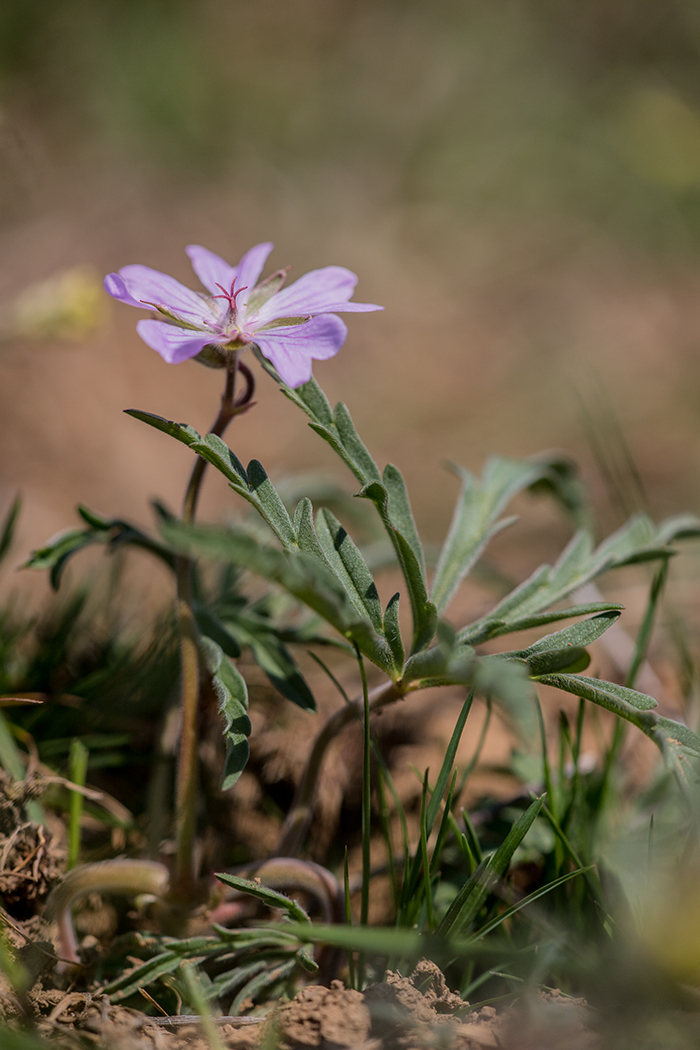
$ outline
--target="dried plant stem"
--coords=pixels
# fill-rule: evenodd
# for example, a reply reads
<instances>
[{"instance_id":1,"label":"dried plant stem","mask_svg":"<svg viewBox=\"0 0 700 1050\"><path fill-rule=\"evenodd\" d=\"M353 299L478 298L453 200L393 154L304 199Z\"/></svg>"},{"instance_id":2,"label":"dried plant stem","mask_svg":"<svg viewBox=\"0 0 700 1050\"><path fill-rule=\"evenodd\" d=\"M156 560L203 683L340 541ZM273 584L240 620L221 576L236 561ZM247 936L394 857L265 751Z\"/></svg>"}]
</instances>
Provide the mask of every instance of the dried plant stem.
<instances>
[{"instance_id":1,"label":"dried plant stem","mask_svg":"<svg viewBox=\"0 0 700 1050\"><path fill-rule=\"evenodd\" d=\"M49 922L57 922L59 930L60 971L65 970L67 965L79 963L76 937L71 915L71 904L85 894L97 892L110 892L153 895L161 898L168 888L169 876L167 868L162 864L144 860L130 859L117 859L80 866L69 872L52 890L47 901L45 915Z\"/></svg>"},{"instance_id":2,"label":"dried plant stem","mask_svg":"<svg viewBox=\"0 0 700 1050\"><path fill-rule=\"evenodd\" d=\"M176 857L172 896L178 904L186 904L194 898L194 849L196 817L199 703L200 693L200 679L197 629L191 606L191 589L192 561L188 556L180 555L176 561L177 598L176 609L180 640L181 668L181 726L176 785ZM254 386L253 376L247 367L238 363L236 355L232 355L226 374L226 382L219 412L209 432L221 437L234 416L250 407ZM183 502L182 521L189 523L194 520L201 487L207 465L207 461L198 456L192 471ZM237 402L235 396L237 371L242 371L248 387Z\"/></svg>"},{"instance_id":3,"label":"dried plant stem","mask_svg":"<svg viewBox=\"0 0 700 1050\"><path fill-rule=\"evenodd\" d=\"M314 800L321 768L328 748L337 735L351 722L362 718L364 697L360 697L337 711L330 717L316 737L293 802L282 829L281 835L275 855L280 856L295 856L301 846L311 820ZM369 711L372 713L402 697L405 692L398 683L389 680L369 692Z\"/></svg>"}]
</instances>

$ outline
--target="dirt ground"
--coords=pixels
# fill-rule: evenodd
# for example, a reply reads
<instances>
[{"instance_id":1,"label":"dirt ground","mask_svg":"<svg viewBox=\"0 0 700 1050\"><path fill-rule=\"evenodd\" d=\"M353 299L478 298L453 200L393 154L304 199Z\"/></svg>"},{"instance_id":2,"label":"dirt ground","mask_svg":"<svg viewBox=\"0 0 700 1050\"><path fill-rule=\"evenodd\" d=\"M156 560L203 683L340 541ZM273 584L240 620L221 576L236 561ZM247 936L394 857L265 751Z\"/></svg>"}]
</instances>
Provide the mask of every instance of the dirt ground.
<instances>
[{"instance_id":1,"label":"dirt ground","mask_svg":"<svg viewBox=\"0 0 700 1050\"><path fill-rule=\"evenodd\" d=\"M231 1050L279 1047L283 1050L340 1050L345 1047L369 1050L420 1050L443 1047L458 1050L594 1050L600 1043L588 1024L590 1012L585 1002L552 990L499 1010L489 1005L472 1011L458 995L449 991L442 973L434 964L423 959L408 978L389 971L384 982L371 985L362 993L345 987L341 981L333 981L329 988L313 984L304 988L289 1002L272 1006L266 1016L210 1018L222 1047ZM82 993L53 992L35 995L32 1005L38 1013L37 1032L64 1048L92 1047L113 1050L213 1050L211 1035L196 1018L190 1016L153 1018L131 1009L111 1004L106 996L91 997Z\"/></svg>"}]
</instances>

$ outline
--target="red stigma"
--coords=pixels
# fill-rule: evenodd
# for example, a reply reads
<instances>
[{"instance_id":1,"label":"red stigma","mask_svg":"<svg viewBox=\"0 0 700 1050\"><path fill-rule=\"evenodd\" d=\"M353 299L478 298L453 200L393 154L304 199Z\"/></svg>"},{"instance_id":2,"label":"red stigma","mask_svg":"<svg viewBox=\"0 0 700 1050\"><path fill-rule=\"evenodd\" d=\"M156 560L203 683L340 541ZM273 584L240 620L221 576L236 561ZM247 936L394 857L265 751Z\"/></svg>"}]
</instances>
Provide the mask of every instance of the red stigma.
<instances>
[{"instance_id":1,"label":"red stigma","mask_svg":"<svg viewBox=\"0 0 700 1050\"><path fill-rule=\"evenodd\" d=\"M244 286L236 290L235 289L236 277L232 281L230 291L227 291L219 282L215 285L221 289L222 294L220 295L213 296L214 299L223 298L229 303L229 307L232 313L235 314L237 309L236 304L236 298L249 286Z\"/></svg>"}]
</instances>

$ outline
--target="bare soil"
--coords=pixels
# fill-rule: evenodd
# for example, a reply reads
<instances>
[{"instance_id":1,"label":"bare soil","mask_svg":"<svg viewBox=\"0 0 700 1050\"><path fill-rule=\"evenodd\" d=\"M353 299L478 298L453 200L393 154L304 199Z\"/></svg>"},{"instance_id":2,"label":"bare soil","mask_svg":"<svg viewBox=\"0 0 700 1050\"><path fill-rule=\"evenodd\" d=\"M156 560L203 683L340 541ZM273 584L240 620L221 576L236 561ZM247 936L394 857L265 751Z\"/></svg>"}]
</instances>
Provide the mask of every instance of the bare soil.
<instances>
[{"instance_id":1,"label":"bare soil","mask_svg":"<svg viewBox=\"0 0 700 1050\"><path fill-rule=\"evenodd\" d=\"M364 993L346 988L340 980L333 981L330 987L311 985L304 988L289 1002L272 1006L266 1016L211 1019L225 1050L249 1050L278 1047L282 1050L340 1050L347 1047L368 1050L425 1050L448 1047L457 1050L593 1050L601 1044L588 1025L590 1011L583 1000L570 998L556 991L539 994L534 1000L520 1002L500 1010L488 1005L471 1011L468 1004L448 989L443 975L435 964L422 959L409 978L389 971L384 982L369 986ZM51 1043L67 1050L90 1048L109 1050L211 1050L212 1045L199 1020L191 1017L154 1018L129 1008L110 1004L108 997L74 992L34 992L29 1003L38 1016L36 1030Z\"/></svg>"}]
</instances>

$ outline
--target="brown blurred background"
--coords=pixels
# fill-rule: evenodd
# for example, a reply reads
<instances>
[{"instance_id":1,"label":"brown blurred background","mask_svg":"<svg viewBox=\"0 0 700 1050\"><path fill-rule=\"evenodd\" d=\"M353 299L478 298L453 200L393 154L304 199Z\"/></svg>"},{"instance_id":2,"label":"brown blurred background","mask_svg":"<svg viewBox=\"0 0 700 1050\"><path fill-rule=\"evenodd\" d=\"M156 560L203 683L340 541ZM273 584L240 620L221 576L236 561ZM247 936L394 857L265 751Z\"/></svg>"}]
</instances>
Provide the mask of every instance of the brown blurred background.
<instances>
[{"instance_id":1,"label":"brown blurred background","mask_svg":"<svg viewBox=\"0 0 700 1050\"><path fill-rule=\"evenodd\" d=\"M554 445L574 452L593 486L604 526L615 526L640 498L636 482L623 494L607 483L591 449L591 438L631 476L618 432L623 432L654 516L700 505L700 5L684 0L311 0L4 0L0 6L0 302L16 321L18 295L38 302L50 292L26 288L79 265L97 276L130 262L146 263L195 285L183 248L199 242L235 262L249 246L267 238L277 242L271 265L293 265L290 279L318 266L341 263L360 274L357 298L386 305L384 314L349 317L349 341L335 360L317 365L315 374L332 399L343 398L379 462L394 460L407 475L424 537L436 543L444 533L457 484L440 467L446 457L476 469L489 451L523 456ZM135 335L138 313L105 299L81 338L63 339L8 323L0 351L0 505L24 492L20 555L72 521L75 502L147 523L152 494L177 508L190 464L188 450L121 413L135 406L206 428L216 411L221 376L193 363L169 367ZM319 468L344 476L327 449L265 376L260 376L258 407L232 427L230 442L241 459L259 457L273 476ZM201 514L231 513L235 499L220 479L210 478ZM563 536L554 513L531 509L532 523Z\"/></svg>"}]
</instances>

